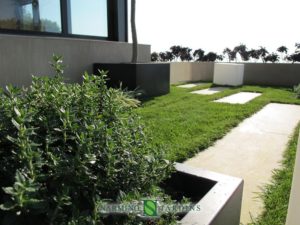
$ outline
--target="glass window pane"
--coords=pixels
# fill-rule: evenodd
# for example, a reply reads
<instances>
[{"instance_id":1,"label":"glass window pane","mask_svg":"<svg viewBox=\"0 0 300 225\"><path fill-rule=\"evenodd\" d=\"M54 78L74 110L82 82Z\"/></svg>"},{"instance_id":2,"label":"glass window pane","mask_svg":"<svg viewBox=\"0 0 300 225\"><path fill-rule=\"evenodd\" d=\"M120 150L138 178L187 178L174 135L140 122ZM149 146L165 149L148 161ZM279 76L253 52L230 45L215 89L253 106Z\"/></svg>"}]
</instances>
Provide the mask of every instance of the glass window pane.
<instances>
[{"instance_id":1,"label":"glass window pane","mask_svg":"<svg viewBox=\"0 0 300 225\"><path fill-rule=\"evenodd\" d=\"M0 0L0 28L5 29L25 30L36 31L49 32L60 33L62 29L61 28L61 17L60 0Z\"/></svg>"},{"instance_id":2,"label":"glass window pane","mask_svg":"<svg viewBox=\"0 0 300 225\"><path fill-rule=\"evenodd\" d=\"M104 37L108 37L108 33L107 10L107 0L68 0L69 8L69 33L73 34L84 35L99 36Z\"/></svg>"}]
</instances>

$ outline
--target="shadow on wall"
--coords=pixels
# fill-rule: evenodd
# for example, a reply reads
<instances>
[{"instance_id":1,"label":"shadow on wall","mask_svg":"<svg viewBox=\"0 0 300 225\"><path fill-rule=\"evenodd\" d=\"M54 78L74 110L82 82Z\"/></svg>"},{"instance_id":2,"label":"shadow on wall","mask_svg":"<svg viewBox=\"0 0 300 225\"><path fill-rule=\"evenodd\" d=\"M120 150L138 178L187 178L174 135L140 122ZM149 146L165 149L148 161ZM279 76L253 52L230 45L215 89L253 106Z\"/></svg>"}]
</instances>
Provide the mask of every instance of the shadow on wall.
<instances>
[{"instance_id":1,"label":"shadow on wall","mask_svg":"<svg viewBox=\"0 0 300 225\"><path fill-rule=\"evenodd\" d=\"M212 62L173 62L171 63L170 64L170 78L171 84L174 84L183 82L204 81L212 81L213 79L214 63Z\"/></svg>"}]
</instances>

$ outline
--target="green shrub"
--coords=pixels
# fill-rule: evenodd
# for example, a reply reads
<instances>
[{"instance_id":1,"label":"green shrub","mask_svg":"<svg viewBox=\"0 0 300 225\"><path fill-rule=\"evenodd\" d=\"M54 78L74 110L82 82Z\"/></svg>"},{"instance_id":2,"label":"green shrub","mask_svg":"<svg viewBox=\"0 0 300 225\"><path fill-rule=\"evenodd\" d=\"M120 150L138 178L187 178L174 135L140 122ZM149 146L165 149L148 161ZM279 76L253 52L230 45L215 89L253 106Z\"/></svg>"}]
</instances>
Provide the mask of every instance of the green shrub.
<instances>
[{"instance_id":1,"label":"green shrub","mask_svg":"<svg viewBox=\"0 0 300 225\"><path fill-rule=\"evenodd\" d=\"M138 103L120 90L106 88L105 82L105 71L99 76L84 74L82 84L65 84L62 77L63 69L61 57L55 57L54 68L57 74L54 78L44 77L34 77L30 87L21 89L10 86L0 93L0 199L0 224L104 224L106 219L97 210L104 200L119 201L136 199L153 195L157 189L156 185L169 176L173 168L172 164L164 160L161 148L151 146L144 135L143 128L137 116L131 109ZM115 219L108 224L124 224L132 221L140 221L136 216L126 217Z\"/></svg>"},{"instance_id":2,"label":"green shrub","mask_svg":"<svg viewBox=\"0 0 300 225\"><path fill-rule=\"evenodd\" d=\"M297 84L299 85L294 87L294 92L296 93L296 97L299 98L300 98L300 84Z\"/></svg>"}]
</instances>

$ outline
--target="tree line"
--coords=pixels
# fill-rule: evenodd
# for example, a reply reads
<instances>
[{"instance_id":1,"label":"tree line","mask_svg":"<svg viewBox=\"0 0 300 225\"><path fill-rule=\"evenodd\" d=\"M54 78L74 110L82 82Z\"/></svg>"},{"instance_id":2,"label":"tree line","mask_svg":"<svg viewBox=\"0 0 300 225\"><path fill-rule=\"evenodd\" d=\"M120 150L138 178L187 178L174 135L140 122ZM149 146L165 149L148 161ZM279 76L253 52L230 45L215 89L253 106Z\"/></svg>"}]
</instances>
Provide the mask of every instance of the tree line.
<instances>
[{"instance_id":1,"label":"tree line","mask_svg":"<svg viewBox=\"0 0 300 225\"><path fill-rule=\"evenodd\" d=\"M246 45L242 44L237 46L232 49L226 47L223 51L223 54L218 54L214 52L210 52L206 53L203 49L200 48L193 51L190 47L184 47L177 45L171 46L169 50L167 51L157 53L156 51L151 54L151 61L156 62L188 61L187 62L193 61L210 62L227 60L229 62L233 61L237 62L238 58L237 56L239 55L241 60L246 62L251 60L256 62L260 60L265 63L269 62L274 63L280 61L285 61L294 63L296 62L300 62L300 43L296 43L294 52L288 55L288 48L284 46L281 46L277 48L276 52L269 53L269 52L266 48L261 46L257 49L248 49Z\"/></svg>"}]
</instances>

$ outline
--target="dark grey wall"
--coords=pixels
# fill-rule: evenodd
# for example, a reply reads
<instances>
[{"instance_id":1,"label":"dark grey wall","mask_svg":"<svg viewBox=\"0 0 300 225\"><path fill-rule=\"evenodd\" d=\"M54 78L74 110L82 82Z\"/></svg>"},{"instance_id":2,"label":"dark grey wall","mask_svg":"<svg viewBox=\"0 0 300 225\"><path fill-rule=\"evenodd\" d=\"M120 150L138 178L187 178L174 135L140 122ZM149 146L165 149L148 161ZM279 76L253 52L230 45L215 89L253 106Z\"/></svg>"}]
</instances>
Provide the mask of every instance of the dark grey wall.
<instances>
[{"instance_id":1,"label":"dark grey wall","mask_svg":"<svg viewBox=\"0 0 300 225\"><path fill-rule=\"evenodd\" d=\"M64 64L67 65L65 72L67 80L71 82L80 82L83 72L86 71L92 74L92 67L93 63L110 62L130 62L131 58L132 49L130 44L122 42L111 42L107 41L67 38L30 36L10 35L0 34L0 87L10 83L18 86L29 85L31 81L31 75L54 75L49 65L49 62L53 54L63 55L64 59ZM139 62L150 62L150 45L139 45Z\"/></svg>"},{"instance_id":2,"label":"dark grey wall","mask_svg":"<svg viewBox=\"0 0 300 225\"><path fill-rule=\"evenodd\" d=\"M262 63L245 63L244 72L244 84L272 86L292 86L296 85L300 83L300 64L286 64L280 63L276 64Z\"/></svg>"}]
</instances>

